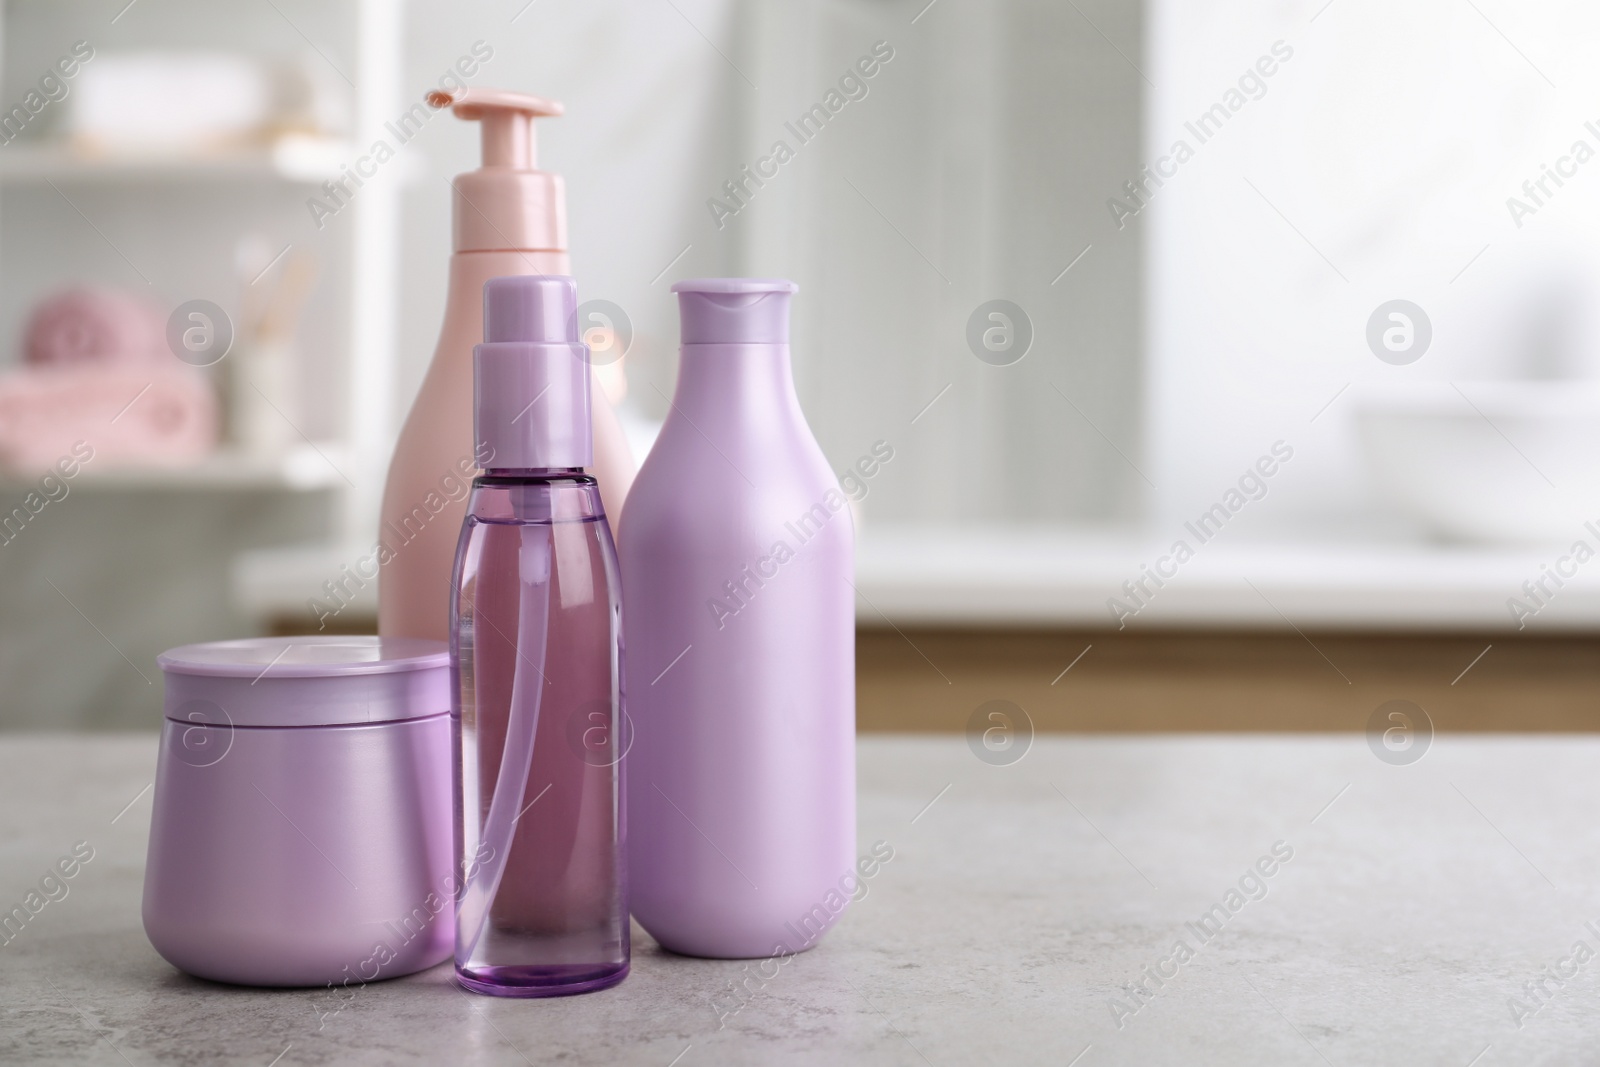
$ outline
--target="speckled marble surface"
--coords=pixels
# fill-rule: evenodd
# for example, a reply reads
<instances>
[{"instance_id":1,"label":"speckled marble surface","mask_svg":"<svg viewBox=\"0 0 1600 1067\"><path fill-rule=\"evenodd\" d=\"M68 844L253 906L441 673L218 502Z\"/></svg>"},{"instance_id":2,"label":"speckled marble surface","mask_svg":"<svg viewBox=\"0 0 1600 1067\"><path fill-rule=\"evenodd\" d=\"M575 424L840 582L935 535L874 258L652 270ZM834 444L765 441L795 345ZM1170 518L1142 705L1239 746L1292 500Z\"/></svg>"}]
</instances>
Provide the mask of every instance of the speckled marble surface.
<instances>
[{"instance_id":1,"label":"speckled marble surface","mask_svg":"<svg viewBox=\"0 0 1600 1067\"><path fill-rule=\"evenodd\" d=\"M633 973L619 988L589 996L539 1001L477 999L455 989L448 967L363 988L344 1002L308 991L254 991L214 985L179 975L148 946L138 917L156 740L152 737L0 737L0 901L7 910L79 839L96 849L64 899L48 904L0 953L0 1063L318 1064L567 1063L668 1065L825 1063L948 1064L1473 1064L1594 1062L1600 1034L1600 961L1572 957L1576 941L1599 951L1600 847L1600 739L1441 736L1417 764L1395 767L1376 760L1362 737L1041 738L1016 765L987 766L959 738L865 738L860 745L860 845L890 841L896 855L821 948L794 959L721 1026L713 1003L745 965L669 957L636 929ZM1273 869L1207 941L1188 926L1217 904L1278 841L1294 855ZM1177 973L1143 995L1123 989L1149 967ZM1527 1007L1518 1029L1510 998ZM1542 979L1548 996L1523 988ZM1182 938L1193 956L1171 954Z\"/></svg>"}]
</instances>

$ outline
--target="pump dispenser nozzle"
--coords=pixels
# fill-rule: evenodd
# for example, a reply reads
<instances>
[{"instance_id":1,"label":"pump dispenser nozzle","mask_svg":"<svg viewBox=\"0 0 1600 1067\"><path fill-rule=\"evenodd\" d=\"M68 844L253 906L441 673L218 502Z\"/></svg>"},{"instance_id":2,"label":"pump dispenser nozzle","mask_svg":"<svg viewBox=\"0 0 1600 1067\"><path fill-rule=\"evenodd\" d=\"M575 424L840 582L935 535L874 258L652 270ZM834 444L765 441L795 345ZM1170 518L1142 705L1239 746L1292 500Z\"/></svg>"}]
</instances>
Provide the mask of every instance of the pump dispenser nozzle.
<instances>
[{"instance_id":1,"label":"pump dispenser nozzle","mask_svg":"<svg viewBox=\"0 0 1600 1067\"><path fill-rule=\"evenodd\" d=\"M452 92L434 91L426 99L433 108L451 107L457 118L482 123L482 167L455 177L454 245L455 251L566 251L567 243L563 181L560 176L537 170L533 118L562 116L562 104L535 96L491 88L469 88Z\"/></svg>"}]
</instances>

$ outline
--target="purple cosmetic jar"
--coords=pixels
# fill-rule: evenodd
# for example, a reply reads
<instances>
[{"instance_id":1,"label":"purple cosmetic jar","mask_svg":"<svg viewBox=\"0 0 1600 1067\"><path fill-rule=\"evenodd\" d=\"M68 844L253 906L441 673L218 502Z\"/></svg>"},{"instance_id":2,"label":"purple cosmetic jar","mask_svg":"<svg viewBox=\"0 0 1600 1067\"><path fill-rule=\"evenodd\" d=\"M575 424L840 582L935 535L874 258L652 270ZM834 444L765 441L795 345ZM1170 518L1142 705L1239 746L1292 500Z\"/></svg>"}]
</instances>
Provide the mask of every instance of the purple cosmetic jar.
<instances>
[{"instance_id":1,"label":"purple cosmetic jar","mask_svg":"<svg viewBox=\"0 0 1600 1067\"><path fill-rule=\"evenodd\" d=\"M250 639L176 647L157 658L165 676L165 711L156 776L142 912L147 937L167 962L192 975L223 982L260 986L355 986L424 969L452 957L455 900L450 676L447 645L438 641L323 636Z\"/></svg>"}]
</instances>

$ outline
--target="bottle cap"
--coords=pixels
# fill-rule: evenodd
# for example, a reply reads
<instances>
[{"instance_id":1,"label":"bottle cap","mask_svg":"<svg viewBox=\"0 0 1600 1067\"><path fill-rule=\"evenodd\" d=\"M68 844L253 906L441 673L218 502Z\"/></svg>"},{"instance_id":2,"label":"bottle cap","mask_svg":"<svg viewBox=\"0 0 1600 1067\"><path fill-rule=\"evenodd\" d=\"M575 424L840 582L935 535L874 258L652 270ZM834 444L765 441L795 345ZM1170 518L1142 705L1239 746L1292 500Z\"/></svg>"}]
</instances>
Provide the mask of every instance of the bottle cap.
<instances>
[{"instance_id":1,"label":"bottle cap","mask_svg":"<svg viewBox=\"0 0 1600 1067\"><path fill-rule=\"evenodd\" d=\"M475 346L475 443L484 469L582 469L592 464L589 350L578 338L576 288L572 277L524 275L489 279L484 288L484 343Z\"/></svg>"},{"instance_id":2,"label":"bottle cap","mask_svg":"<svg viewBox=\"0 0 1600 1067\"><path fill-rule=\"evenodd\" d=\"M670 288L679 295L681 342L686 344L787 344L789 340L789 317L791 297L799 288L794 282L783 279L711 278L680 281Z\"/></svg>"}]
</instances>

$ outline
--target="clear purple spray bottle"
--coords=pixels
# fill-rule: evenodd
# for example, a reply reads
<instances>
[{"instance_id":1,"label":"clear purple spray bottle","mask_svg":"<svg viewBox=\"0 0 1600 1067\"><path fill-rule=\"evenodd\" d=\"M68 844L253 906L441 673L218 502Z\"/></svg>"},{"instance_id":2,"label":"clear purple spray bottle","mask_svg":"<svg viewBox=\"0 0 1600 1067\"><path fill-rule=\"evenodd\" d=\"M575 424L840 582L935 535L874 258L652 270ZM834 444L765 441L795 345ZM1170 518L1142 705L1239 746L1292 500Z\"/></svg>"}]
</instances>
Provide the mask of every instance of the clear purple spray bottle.
<instances>
[{"instance_id":1,"label":"clear purple spray bottle","mask_svg":"<svg viewBox=\"0 0 1600 1067\"><path fill-rule=\"evenodd\" d=\"M462 872L457 901L456 972L461 985L477 993L507 996L551 996L593 991L622 981L630 966L623 779L621 614L615 549L595 480L582 472L591 462L588 349L577 339L575 283L565 276L520 276L491 279L485 286L485 342L475 348L475 440L485 473L474 482L457 553L450 613L456 753L456 837Z\"/></svg>"}]
</instances>

